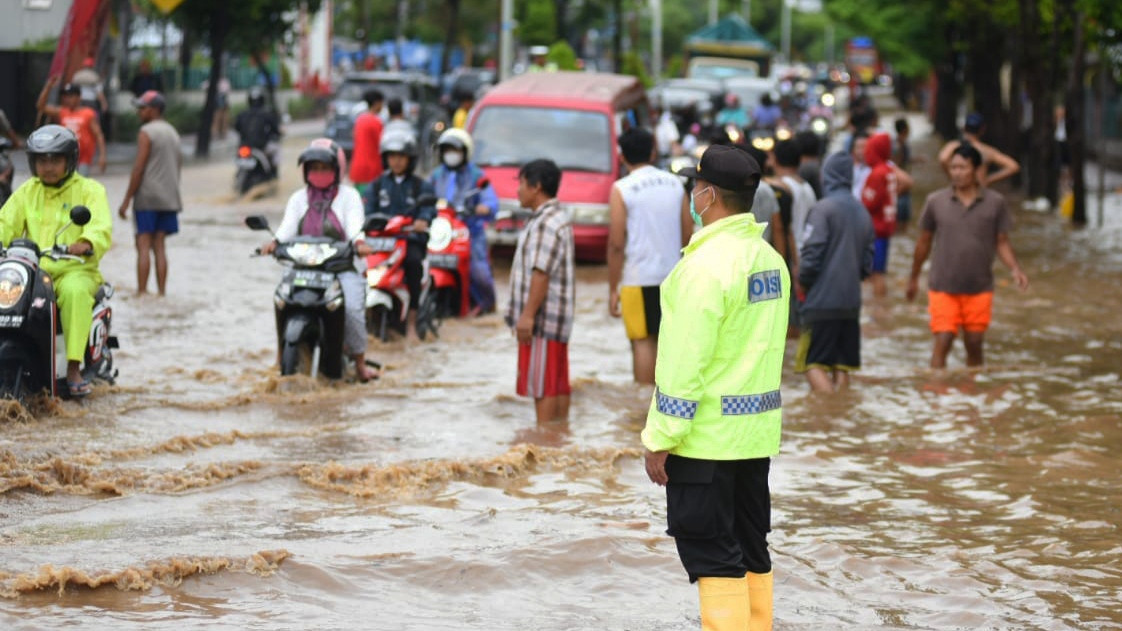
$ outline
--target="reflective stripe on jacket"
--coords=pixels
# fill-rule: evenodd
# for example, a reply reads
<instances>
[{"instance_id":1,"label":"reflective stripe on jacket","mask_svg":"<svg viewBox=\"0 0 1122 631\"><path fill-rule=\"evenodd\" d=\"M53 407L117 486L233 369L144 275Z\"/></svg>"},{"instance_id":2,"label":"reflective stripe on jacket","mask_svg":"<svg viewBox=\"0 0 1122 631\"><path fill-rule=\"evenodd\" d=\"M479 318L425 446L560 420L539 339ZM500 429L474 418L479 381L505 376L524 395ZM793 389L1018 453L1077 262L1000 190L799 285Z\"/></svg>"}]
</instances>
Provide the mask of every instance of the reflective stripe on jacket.
<instances>
[{"instance_id":1,"label":"reflective stripe on jacket","mask_svg":"<svg viewBox=\"0 0 1122 631\"><path fill-rule=\"evenodd\" d=\"M770 457L778 454L781 426L780 384L788 323L790 279L784 259L762 239L764 227L747 212L719 220L694 234L681 259L661 286L661 319L656 366L656 388L642 435L643 444L652 451L666 451L693 459L728 460Z\"/></svg>"}]
</instances>

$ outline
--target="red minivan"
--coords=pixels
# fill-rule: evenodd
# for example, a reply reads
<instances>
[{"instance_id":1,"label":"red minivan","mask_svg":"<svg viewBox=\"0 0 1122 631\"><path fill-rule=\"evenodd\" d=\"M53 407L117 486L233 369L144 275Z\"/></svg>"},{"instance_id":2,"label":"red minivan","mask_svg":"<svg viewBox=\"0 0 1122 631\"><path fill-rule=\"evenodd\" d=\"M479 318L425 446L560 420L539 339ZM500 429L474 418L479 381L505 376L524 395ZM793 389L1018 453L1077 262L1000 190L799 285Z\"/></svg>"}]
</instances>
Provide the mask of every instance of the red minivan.
<instances>
[{"instance_id":1,"label":"red minivan","mask_svg":"<svg viewBox=\"0 0 1122 631\"><path fill-rule=\"evenodd\" d=\"M473 161L484 170L500 201L499 217L488 234L494 253L511 252L528 211L520 208L517 198L518 174L521 165L538 158L550 158L561 168L562 176L558 198L572 216L576 259L601 263L606 260L611 185L621 176L621 163L616 138L626 128L649 121L649 109L645 89L636 77L605 73L565 72L540 72L518 75L491 88L474 106L466 126L474 142Z\"/></svg>"}]
</instances>

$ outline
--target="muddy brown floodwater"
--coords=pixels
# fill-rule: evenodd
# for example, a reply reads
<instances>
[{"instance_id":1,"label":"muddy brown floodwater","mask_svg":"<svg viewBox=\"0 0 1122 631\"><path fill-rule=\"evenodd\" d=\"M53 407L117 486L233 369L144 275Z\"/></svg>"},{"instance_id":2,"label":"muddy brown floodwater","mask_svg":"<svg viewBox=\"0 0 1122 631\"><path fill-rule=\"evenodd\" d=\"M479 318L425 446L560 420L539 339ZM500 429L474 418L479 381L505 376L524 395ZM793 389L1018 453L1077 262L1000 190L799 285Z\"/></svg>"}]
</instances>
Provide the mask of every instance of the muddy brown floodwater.
<instances>
[{"instance_id":1,"label":"muddy brown floodwater","mask_svg":"<svg viewBox=\"0 0 1122 631\"><path fill-rule=\"evenodd\" d=\"M242 216L262 212L276 222L295 181L296 137L287 144L284 195L242 204L228 196L233 166L224 160L187 167L182 232L170 240L171 275L168 298L135 298L130 225L115 220L116 247L104 259L105 276L117 285L114 326L120 340L118 385L100 387L85 401L7 410L0 424L0 628L121 629L697 629L696 590L687 583L665 529L663 495L643 474L638 438L651 390L630 384L630 358L620 322L607 316L605 268L580 267L578 316L571 348L574 405L569 425L536 428L530 403L514 396L515 344L497 316L445 323L439 340L412 348L371 341L370 354L388 365L384 378L370 386L276 377L271 296L281 268L271 260L248 256L262 238L241 225ZM776 629L1122 629L1122 478L1117 460L1122 444L1122 290L1122 202L1114 195L1105 227L1073 233L1052 216L1018 212L1014 243L1033 285L1018 293L1001 267L985 372L965 373L960 345L943 375L925 369L931 347L924 307L902 301L912 242L908 234L893 241L889 298L864 309L865 365L851 394L830 400L810 398L800 376L784 375L785 441L772 469ZM123 169L104 178L115 209L127 178Z\"/></svg>"}]
</instances>

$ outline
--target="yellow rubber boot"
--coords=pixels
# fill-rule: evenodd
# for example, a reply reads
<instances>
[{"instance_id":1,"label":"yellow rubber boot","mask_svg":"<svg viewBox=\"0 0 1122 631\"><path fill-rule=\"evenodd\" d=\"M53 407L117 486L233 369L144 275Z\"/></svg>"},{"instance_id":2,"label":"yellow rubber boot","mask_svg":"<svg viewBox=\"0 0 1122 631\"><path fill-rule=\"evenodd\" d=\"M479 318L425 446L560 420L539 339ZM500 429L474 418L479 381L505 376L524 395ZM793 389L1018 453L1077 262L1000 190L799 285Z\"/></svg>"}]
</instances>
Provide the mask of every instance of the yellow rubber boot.
<instances>
[{"instance_id":1,"label":"yellow rubber boot","mask_svg":"<svg viewBox=\"0 0 1122 631\"><path fill-rule=\"evenodd\" d=\"M702 631L745 631L749 629L749 601L746 596L749 592L746 578L705 577L697 580L698 585L702 627Z\"/></svg>"},{"instance_id":2,"label":"yellow rubber boot","mask_svg":"<svg viewBox=\"0 0 1122 631\"><path fill-rule=\"evenodd\" d=\"M773 623L773 571L765 574L759 574L748 572L746 577L750 606L750 621L747 628L751 631L772 631Z\"/></svg>"}]
</instances>

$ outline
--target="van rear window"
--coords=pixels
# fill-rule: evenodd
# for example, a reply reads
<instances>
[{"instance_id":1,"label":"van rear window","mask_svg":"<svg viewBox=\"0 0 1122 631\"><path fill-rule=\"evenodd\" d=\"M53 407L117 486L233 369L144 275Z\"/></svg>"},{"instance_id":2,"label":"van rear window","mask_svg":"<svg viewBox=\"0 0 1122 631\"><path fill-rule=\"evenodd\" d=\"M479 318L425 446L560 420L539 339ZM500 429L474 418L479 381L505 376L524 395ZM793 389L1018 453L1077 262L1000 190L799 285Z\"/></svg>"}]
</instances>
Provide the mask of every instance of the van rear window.
<instances>
[{"instance_id":1,"label":"van rear window","mask_svg":"<svg viewBox=\"0 0 1122 631\"><path fill-rule=\"evenodd\" d=\"M604 173L611 173L613 154L611 144L610 117L598 112L523 106L487 106L480 111L472 131L475 148L473 160L478 166L520 166L535 159L544 158L552 159L562 170L574 170Z\"/></svg>"}]
</instances>

